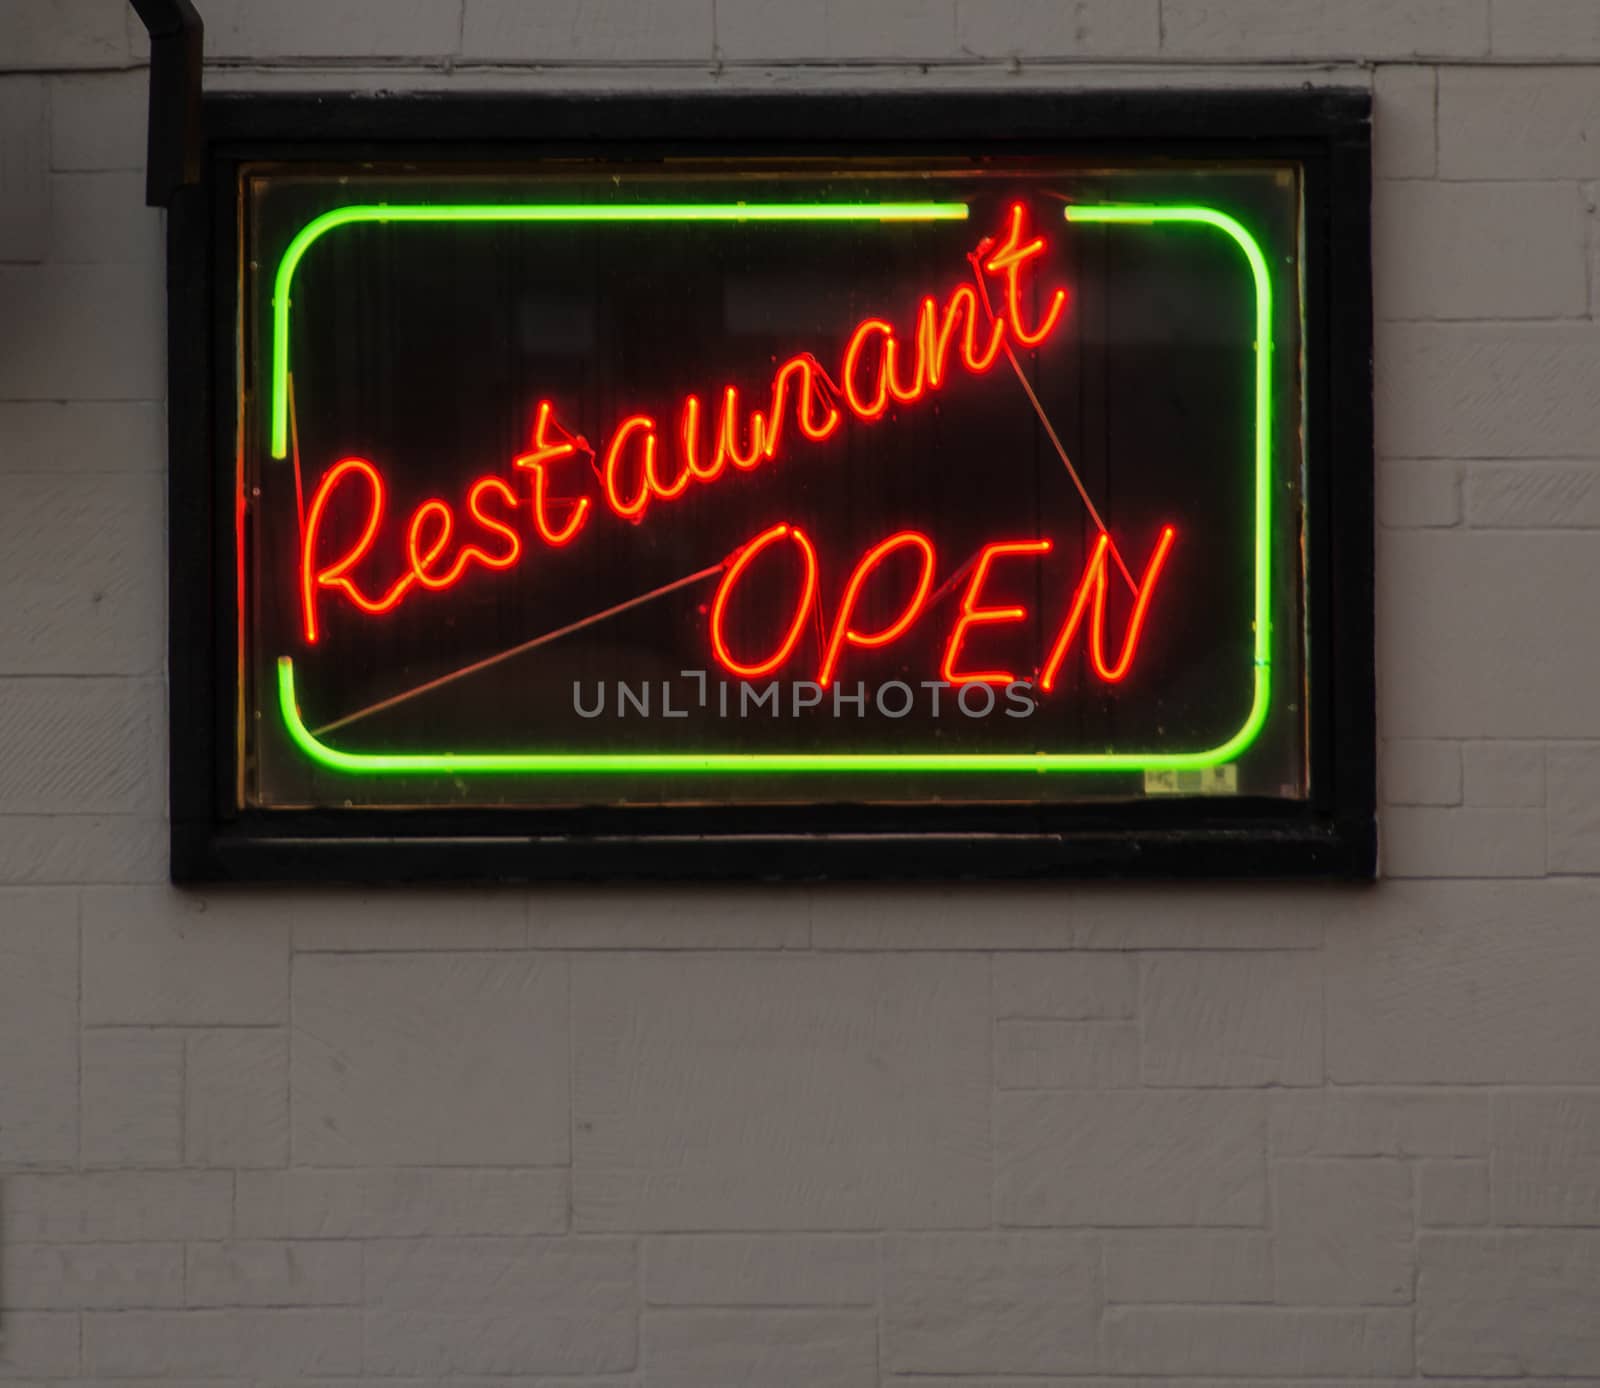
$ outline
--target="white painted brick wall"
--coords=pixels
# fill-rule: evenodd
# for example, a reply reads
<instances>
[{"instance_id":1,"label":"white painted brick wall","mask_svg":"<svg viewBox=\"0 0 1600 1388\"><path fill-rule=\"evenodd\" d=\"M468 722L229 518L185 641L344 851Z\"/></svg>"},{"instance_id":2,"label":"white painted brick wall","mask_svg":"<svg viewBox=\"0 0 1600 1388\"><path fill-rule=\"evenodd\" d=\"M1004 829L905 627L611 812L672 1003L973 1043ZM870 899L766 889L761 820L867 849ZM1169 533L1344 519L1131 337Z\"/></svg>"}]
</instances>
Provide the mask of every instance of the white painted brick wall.
<instances>
[{"instance_id":1,"label":"white painted brick wall","mask_svg":"<svg viewBox=\"0 0 1600 1388\"><path fill-rule=\"evenodd\" d=\"M1587 210L1578 184L1464 181L1447 183L1424 179L1381 180L1375 193L1375 303L1379 318L1436 320L1583 318L1587 307L1585 229Z\"/></svg>"},{"instance_id":2,"label":"white painted brick wall","mask_svg":"<svg viewBox=\"0 0 1600 1388\"><path fill-rule=\"evenodd\" d=\"M356 1242L236 1241L188 1244L185 1266L186 1305L197 1307L289 1307L359 1305L363 1302L363 1248Z\"/></svg>"},{"instance_id":3,"label":"white painted brick wall","mask_svg":"<svg viewBox=\"0 0 1600 1388\"><path fill-rule=\"evenodd\" d=\"M1600 59L1600 12L1586 0L1491 0L1492 52L1498 57L1509 59L1540 58L1558 53L1570 60Z\"/></svg>"},{"instance_id":4,"label":"white painted brick wall","mask_svg":"<svg viewBox=\"0 0 1600 1388\"><path fill-rule=\"evenodd\" d=\"M1417 1353L1419 1369L1426 1375L1463 1374L1509 1378L1533 1374L1573 1377L1590 1373L1600 1355L1600 1319L1593 1315L1595 1288L1600 1281L1600 1231L1521 1230L1428 1232L1419 1236Z\"/></svg>"},{"instance_id":5,"label":"white painted brick wall","mask_svg":"<svg viewBox=\"0 0 1600 1388\"><path fill-rule=\"evenodd\" d=\"M997 1020L995 1027L994 1079L997 1089L1100 1089L1132 1087L1138 1083L1140 1056L1139 1028L1133 1023L1073 1022L1046 1020Z\"/></svg>"},{"instance_id":6,"label":"white painted brick wall","mask_svg":"<svg viewBox=\"0 0 1600 1388\"><path fill-rule=\"evenodd\" d=\"M391 1374L595 1373L631 1369L637 1357L638 1263L635 1242L624 1238L379 1240L367 1243L364 1261L368 1368Z\"/></svg>"},{"instance_id":7,"label":"white painted brick wall","mask_svg":"<svg viewBox=\"0 0 1600 1388\"><path fill-rule=\"evenodd\" d=\"M896 1237L886 1240L884 1252L884 1356L891 1371L914 1373L983 1372L1013 1374L1083 1372L1098 1367L1097 1329L1102 1307L1100 1249L1095 1239L1067 1233L941 1234Z\"/></svg>"},{"instance_id":8,"label":"white painted brick wall","mask_svg":"<svg viewBox=\"0 0 1600 1388\"><path fill-rule=\"evenodd\" d=\"M646 1304L675 1306L875 1306L878 1299L878 1241L874 1237L843 1235L756 1235L671 1235L645 1240L643 1251L643 1296Z\"/></svg>"},{"instance_id":9,"label":"white painted brick wall","mask_svg":"<svg viewBox=\"0 0 1600 1388\"><path fill-rule=\"evenodd\" d=\"M198 1029L187 1032L184 1062L184 1161L193 1165L242 1168L285 1166L289 1155L288 1038L283 1029L227 1028L214 1030Z\"/></svg>"},{"instance_id":10,"label":"white painted brick wall","mask_svg":"<svg viewBox=\"0 0 1600 1388\"><path fill-rule=\"evenodd\" d=\"M13 0L0 9L0 62L8 70L94 68L123 66L130 58L129 28L123 6L103 0Z\"/></svg>"},{"instance_id":11,"label":"white painted brick wall","mask_svg":"<svg viewBox=\"0 0 1600 1388\"><path fill-rule=\"evenodd\" d=\"M0 1247L0 1383L191 1388L508 1388L1106 1388L1600 1383L1600 648L1592 637L1600 567L1600 5L1593 0L207 0L209 81L236 86L897 87L1370 82L1375 97L1381 762L1386 882L1372 890L1092 888L175 893L165 885L162 219L141 205L147 45L124 0L0 0Z\"/></svg>"},{"instance_id":12,"label":"white painted brick wall","mask_svg":"<svg viewBox=\"0 0 1600 1388\"><path fill-rule=\"evenodd\" d=\"M1469 1160L1434 1160L1417 1163L1417 1222L1420 1227L1482 1226L1489 1222L1490 1204L1490 1184L1489 1167L1486 1162Z\"/></svg>"},{"instance_id":13,"label":"white painted brick wall","mask_svg":"<svg viewBox=\"0 0 1600 1388\"><path fill-rule=\"evenodd\" d=\"M1560 180L1600 177L1600 148L1594 137L1600 125L1600 98L1595 94L1592 64L1560 67L1473 66L1440 68L1438 96L1438 173L1444 179ZM1557 47L1540 56L1564 57Z\"/></svg>"},{"instance_id":14,"label":"white painted brick wall","mask_svg":"<svg viewBox=\"0 0 1600 1388\"><path fill-rule=\"evenodd\" d=\"M0 262L36 262L43 259L49 239L49 202L45 193L49 134L48 89L43 79L32 77L0 76Z\"/></svg>"},{"instance_id":15,"label":"white painted brick wall","mask_svg":"<svg viewBox=\"0 0 1600 1388\"><path fill-rule=\"evenodd\" d=\"M879 1382L879 1331L876 1316L862 1312L797 1308L781 1310L652 1310L644 1316L640 1350L640 1361L650 1366L647 1381L657 1388L696 1388L709 1383L758 1383L776 1388L808 1388L818 1382L845 1388L871 1388Z\"/></svg>"},{"instance_id":16,"label":"white painted brick wall","mask_svg":"<svg viewBox=\"0 0 1600 1388\"><path fill-rule=\"evenodd\" d=\"M1529 460L1510 464L1486 462L1469 466L1465 491L1465 507L1468 524L1483 528L1586 529L1600 519L1600 469L1594 463Z\"/></svg>"},{"instance_id":17,"label":"white painted brick wall","mask_svg":"<svg viewBox=\"0 0 1600 1388\"><path fill-rule=\"evenodd\" d=\"M1106 1313L1104 1332L1108 1364L1117 1372L1167 1377L1180 1374L1225 1375L1285 1382L1310 1376L1345 1375L1359 1379L1381 1378L1391 1381L1407 1379L1413 1364L1413 1327L1410 1312L1393 1309L1315 1309L1276 1307L1170 1307L1114 1307Z\"/></svg>"},{"instance_id":18,"label":"white painted brick wall","mask_svg":"<svg viewBox=\"0 0 1600 1388\"><path fill-rule=\"evenodd\" d=\"M293 968L292 1151L297 1160L312 1166L389 1165L564 1165L570 1158L568 967L564 960L549 957L454 954L438 959L416 955L301 956ZM471 1035L471 1046L440 1044L440 1038ZM498 1121L485 1125L482 1115L498 1108Z\"/></svg>"},{"instance_id":19,"label":"white painted brick wall","mask_svg":"<svg viewBox=\"0 0 1600 1388\"><path fill-rule=\"evenodd\" d=\"M569 1182L566 1168L524 1169L440 1169L379 1167L339 1170L286 1169L237 1173L235 1205L236 1233L250 1238L341 1239L556 1234L565 1232L569 1223Z\"/></svg>"},{"instance_id":20,"label":"white painted brick wall","mask_svg":"<svg viewBox=\"0 0 1600 1388\"><path fill-rule=\"evenodd\" d=\"M1321 1085L1323 1078L1323 1032L1319 959L1310 953L1236 951L1212 954L1163 953L1145 961L1141 984L1143 1011L1143 1081L1148 1086L1176 1087Z\"/></svg>"},{"instance_id":21,"label":"white painted brick wall","mask_svg":"<svg viewBox=\"0 0 1600 1388\"><path fill-rule=\"evenodd\" d=\"M0 1252L0 1275L5 1276L7 1305L22 1309L130 1309L184 1306L184 1245L176 1243L73 1245L12 1243Z\"/></svg>"},{"instance_id":22,"label":"white painted brick wall","mask_svg":"<svg viewBox=\"0 0 1600 1388\"><path fill-rule=\"evenodd\" d=\"M1374 131L1374 172L1380 179L1429 178L1435 173L1437 161L1436 111L1437 107L1437 73L1433 67L1394 65L1379 66L1373 73Z\"/></svg>"},{"instance_id":23,"label":"white painted brick wall","mask_svg":"<svg viewBox=\"0 0 1600 1388\"><path fill-rule=\"evenodd\" d=\"M713 0L654 0L644 5L632 0L557 0L531 5L519 0L467 0L461 31L461 57L490 65L519 62L679 62L710 63L713 45Z\"/></svg>"},{"instance_id":24,"label":"white painted brick wall","mask_svg":"<svg viewBox=\"0 0 1600 1388\"><path fill-rule=\"evenodd\" d=\"M1383 780L1380 792L1386 807L1419 805L1454 806L1462 803L1462 746L1456 742L1394 738L1383 745Z\"/></svg>"},{"instance_id":25,"label":"white painted brick wall","mask_svg":"<svg viewBox=\"0 0 1600 1388\"><path fill-rule=\"evenodd\" d=\"M994 1099L995 1216L1007 1226L1254 1226L1266 1223L1265 1106L1258 1095L1246 1092L1201 1091L1001 1092Z\"/></svg>"},{"instance_id":26,"label":"white painted brick wall","mask_svg":"<svg viewBox=\"0 0 1600 1388\"><path fill-rule=\"evenodd\" d=\"M1418 58L1465 59L1482 56L1489 50L1488 0L1285 0L1162 0L1163 52L1179 58L1222 59L1307 59L1404 60Z\"/></svg>"},{"instance_id":27,"label":"white painted brick wall","mask_svg":"<svg viewBox=\"0 0 1600 1388\"><path fill-rule=\"evenodd\" d=\"M577 959L572 975L574 1220L585 1230L978 1228L990 1223L990 1023L986 961L970 955L757 957L725 952L716 956L635 955Z\"/></svg>"},{"instance_id":28,"label":"white painted brick wall","mask_svg":"<svg viewBox=\"0 0 1600 1388\"><path fill-rule=\"evenodd\" d=\"M1491 1193L1496 1225L1565 1225L1600 1226L1600 1095L1587 1092L1544 1091L1537 1093L1506 1093L1494 1100L1494 1130Z\"/></svg>"},{"instance_id":29,"label":"white painted brick wall","mask_svg":"<svg viewBox=\"0 0 1600 1388\"><path fill-rule=\"evenodd\" d=\"M89 1029L83 1036L81 1062L80 1157L85 1167L158 1167L179 1165L183 1155L183 1035L169 1030L119 1028Z\"/></svg>"},{"instance_id":30,"label":"white painted brick wall","mask_svg":"<svg viewBox=\"0 0 1600 1388\"><path fill-rule=\"evenodd\" d=\"M1461 465L1450 459L1410 459L1390 456L1377 460L1376 493L1376 513L1379 526L1398 528L1453 527L1461 521Z\"/></svg>"},{"instance_id":31,"label":"white painted brick wall","mask_svg":"<svg viewBox=\"0 0 1600 1388\"><path fill-rule=\"evenodd\" d=\"M1159 51L1161 39L1160 6L1148 0L986 0L956 0L956 35L959 51L965 56L1036 61L1053 58L1137 59L1154 57Z\"/></svg>"},{"instance_id":32,"label":"white painted brick wall","mask_svg":"<svg viewBox=\"0 0 1600 1388\"><path fill-rule=\"evenodd\" d=\"M461 0L338 0L276 0L268 6L253 0L212 0L203 10L206 57L213 60L320 59L349 57L380 58L441 59L456 52L461 39Z\"/></svg>"},{"instance_id":33,"label":"white painted brick wall","mask_svg":"<svg viewBox=\"0 0 1600 1388\"><path fill-rule=\"evenodd\" d=\"M1276 1233L1274 1244L1275 1300L1286 1305L1405 1305L1411 1303L1414 1268L1413 1174L1401 1162L1365 1159L1295 1161L1276 1164L1272 1175Z\"/></svg>"},{"instance_id":34,"label":"white painted brick wall","mask_svg":"<svg viewBox=\"0 0 1600 1388\"><path fill-rule=\"evenodd\" d=\"M1203 1230L1113 1231L1102 1238L1106 1303L1207 1303L1234 1304L1269 1303L1272 1299L1273 1240L1267 1233Z\"/></svg>"}]
</instances>

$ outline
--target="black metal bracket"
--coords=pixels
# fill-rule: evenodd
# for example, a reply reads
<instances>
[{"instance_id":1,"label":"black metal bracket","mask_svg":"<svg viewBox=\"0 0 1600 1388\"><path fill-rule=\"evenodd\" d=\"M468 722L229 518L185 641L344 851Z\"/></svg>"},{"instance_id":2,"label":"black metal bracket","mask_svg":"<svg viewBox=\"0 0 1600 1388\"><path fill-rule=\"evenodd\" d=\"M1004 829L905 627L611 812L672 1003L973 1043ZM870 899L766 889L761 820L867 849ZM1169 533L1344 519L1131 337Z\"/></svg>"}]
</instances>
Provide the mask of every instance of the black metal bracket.
<instances>
[{"instance_id":1,"label":"black metal bracket","mask_svg":"<svg viewBox=\"0 0 1600 1388\"><path fill-rule=\"evenodd\" d=\"M203 21L190 0L130 0L149 34L151 47L146 198L148 206L169 206L177 189L201 182L202 149L202 105Z\"/></svg>"}]
</instances>

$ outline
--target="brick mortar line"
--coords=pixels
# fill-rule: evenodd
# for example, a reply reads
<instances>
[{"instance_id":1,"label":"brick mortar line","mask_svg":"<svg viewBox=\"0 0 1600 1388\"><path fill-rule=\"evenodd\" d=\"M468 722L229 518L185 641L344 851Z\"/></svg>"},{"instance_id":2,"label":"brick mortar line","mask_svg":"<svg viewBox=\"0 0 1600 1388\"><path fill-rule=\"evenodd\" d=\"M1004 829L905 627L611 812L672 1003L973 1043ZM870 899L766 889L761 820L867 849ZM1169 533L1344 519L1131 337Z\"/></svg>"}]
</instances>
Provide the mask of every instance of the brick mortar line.
<instances>
[{"instance_id":1,"label":"brick mortar line","mask_svg":"<svg viewBox=\"0 0 1600 1388\"><path fill-rule=\"evenodd\" d=\"M1162 71L1188 67L1200 71L1273 69L1336 70L1355 74L1393 67L1491 71L1544 70L1554 67L1580 70L1600 65L1600 54L1589 58L1560 52L1544 56L1482 54L1465 56L1422 53L1311 55L1285 53L1255 56L1156 51L1096 54L1021 51L1014 53L906 57L890 54L837 56L772 54L715 59L641 56L633 58L464 57L457 54L351 54L216 55L206 58L205 72L413 71L445 74L542 71L702 71L761 69L845 70L870 67L909 73L938 68L990 69L1002 73L1033 66ZM0 67L3 77L88 77L148 71L148 61L93 66Z\"/></svg>"},{"instance_id":2,"label":"brick mortar line","mask_svg":"<svg viewBox=\"0 0 1600 1388\"><path fill-rule=\"evenodd\" d=\"M1500 72L1594 69L1600 60L1556 53L1546 57L1476 55L1459 57L1425 54L1315 57L1280 55L1247 58L1176 53L1100 55L1018 53L979 57L934 57L907 59L889 55L833 58L819 56L668 59L474 59L450 54L383 57L368 54L209 58L204 67L207 73L305 74L351 72L435 74L446 77L494 73L701 72L709 76L750 71L820 71L880 70L887 73L912 74L951 69L1014 75L1038 68L1100 69L1109 75L1163 74L1186 69L1206 73L1230 72L1244 75L1264 69L1366 75L1391 67ZM0 78L84 78L147 72L147 60L112 65L0 67Z\"/></svg>"},{"instance_id":3,"label":"brick mortar line","mask_svg":"<svg viewBox=\"0 0 1600 1388\"><path fill-rule=\"evenodd\" d=\"M1418 326L1423 325L1453 326L1458 325L1512 327L1521 327L1541 325L1578 325L1589 327L1595 323L1586 310L1574 313L1548 316L1522 316L1501 318L1422 316L1395 316L1379 313L1374 316L1374 326L1380 329L1386 325Z\"/></svg>"}]
</instances>

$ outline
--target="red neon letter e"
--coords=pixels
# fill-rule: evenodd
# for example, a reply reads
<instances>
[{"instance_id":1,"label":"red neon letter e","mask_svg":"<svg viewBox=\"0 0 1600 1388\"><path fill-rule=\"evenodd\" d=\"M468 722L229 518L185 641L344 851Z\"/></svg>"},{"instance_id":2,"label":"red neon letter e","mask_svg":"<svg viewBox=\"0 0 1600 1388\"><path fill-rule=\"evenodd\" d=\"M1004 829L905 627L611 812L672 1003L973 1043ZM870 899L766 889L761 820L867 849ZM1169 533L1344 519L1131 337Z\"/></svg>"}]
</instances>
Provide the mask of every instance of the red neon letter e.
<instances>
[{"instance_id":1,"label":"red neon letter e","mask_svg":"<svg viewBox=\"0 0 1600 1388\"><path fill-rule=\"evenodd\" d=\"M1048 538L1035 541L999 542L984 546L961 603L960 615L951 631L942 665L942 678L953 686L975 682L1009 684L1015 680L1014 674L1004 670L991 670L962 674L955 671L955 662L969 628L977 625L1019 622L1026 618L1026 609L1020 606L1001 608L978 607L977 601L993 559L1002 554L1045 554L1052 548Z\"/></svg>"},{"instance_id":2,"label":"red neon letter e","mask_svg":"<svg viewBox=\"0 0 1600 1388\"><path fill-rule=\"evenodd\" d=\"M732 559L717 589L710 615L710 633L714 653L718 661L733 674L742 678L754 678L770 673L781 666L791 655L801 635L807 614L814 602L817 588L817 562L815 550L802 530L780 523L754 537ZM722 630L725 608L734 587L743 572L760 552L777 541L791 535L801 549L805 565L805 577L792 622L776 651L766 660L750 664L740 662L731 654Z\"/></svg>"},{"instance_id":3,"label":"red neon letter e","mask_svg":"<svg viewBox=\"0 0 1600 1388\"><path fill-rule=\"evenodd\" d=\"M857 565L848 582L817 678L817 683L825 687L829 685L845 644L866 647L877 647L889 644L905 632L921 612L927 600L935 570L935 552L931 541L920 532L904 531L890 536L868 551ZM896 550L907 547L918 549L921 559L921 572L914 592L901 615L889 626L874 634L866 635L851 629L849 625L866 579L887 556Z\"/></svg>"}]
</instances>

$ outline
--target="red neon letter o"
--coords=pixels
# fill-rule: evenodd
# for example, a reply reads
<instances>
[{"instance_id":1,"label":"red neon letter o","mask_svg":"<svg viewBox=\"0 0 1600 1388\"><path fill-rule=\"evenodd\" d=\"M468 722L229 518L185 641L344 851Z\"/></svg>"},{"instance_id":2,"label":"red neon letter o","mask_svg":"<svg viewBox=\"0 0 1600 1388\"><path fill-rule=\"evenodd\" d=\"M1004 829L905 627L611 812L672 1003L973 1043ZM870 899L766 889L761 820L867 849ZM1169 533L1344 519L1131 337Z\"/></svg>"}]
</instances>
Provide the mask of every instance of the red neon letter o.
<instances>
[{"instance_id":1,"label":"red neon letter o","mask_svg":"<svg viewBox=\"0 0 1600 1388\"><path fill-rule=\"evenodd\" d=\"M718 586L710 614L710 634L715 657L729 672L741 678L756 678L770 673L780 667L791 655L802 633L807 613L814 603L817 589L817 561L814 548L802 530L780 523L757 535L739 551L727 568ZM777 541L790 534L800 547L805 561L805 578L793 619L779 647L767 660L752 664L739 662L729 650L721 627L727 602L735 585L745 570L759 553Z\"/></svg>"}]
</instances>

